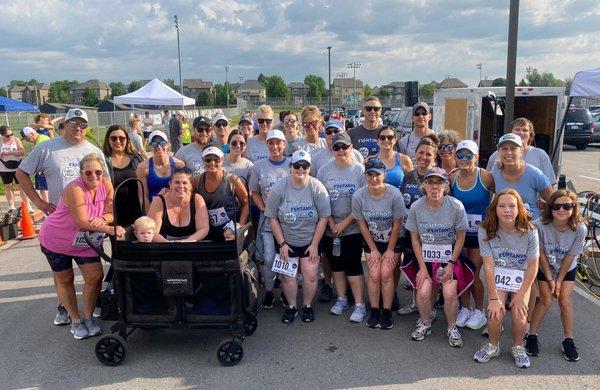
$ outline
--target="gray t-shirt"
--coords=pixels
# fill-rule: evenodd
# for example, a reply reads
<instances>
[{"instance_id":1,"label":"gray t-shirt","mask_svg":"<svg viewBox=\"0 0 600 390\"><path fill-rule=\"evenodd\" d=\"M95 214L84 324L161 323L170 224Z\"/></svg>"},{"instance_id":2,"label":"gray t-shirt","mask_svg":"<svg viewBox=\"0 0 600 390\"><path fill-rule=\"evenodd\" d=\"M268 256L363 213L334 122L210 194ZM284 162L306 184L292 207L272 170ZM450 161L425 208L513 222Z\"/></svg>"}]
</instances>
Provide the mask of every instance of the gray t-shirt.
<instances>
[{"instance_id":1,"label":"gray t-shirt","mask_svg":"<svg viewBox=\"0 0 600 390\"><path fill-rule=\"evenodd\" d=\"M358 162L354 162L352 165L340 167L333 161L324 165L318 172L317 179L322 182L328 192L331 206L331 214L335 222L338 223L349 215L352 211L352 199L353 195L357 190L366 185L364 174L364 166ZM360 232L358 224L354 221L344 229L342 235L356 234ZM326 235L333 237L328 225Z\"/></svg>"},{"instance_id":2,"label":"gray t-shirt","mask_svg":"<svg viewBox=\"0 0 600 390\"><path fill-rule=\"evenodd\" d=\"M330 203L327 191L321 182L311 176L307 185L301 188L295 188L291 182L291 178L287 177L274 184L269 193L266 205L265 216L269 218L277 218L281 226L284 238L287 243L294 246L302 246L309 245L313 238L317 222L321 218L326 218L331 215Z\"/></svg>"},{"instance_id":3,"label":"gray t-shirt","mask_svg":"<svg viewBox=\"0 0 600 390\"><path fill-rule=\"evenodd\" d=\"M399 190L386 183L386 189L383 196L378 199L373 198L368 191L368 187L364 186L357 191L352 198L352 211L356 220L365 220L374 241L384 243L389 242L392 230L394 220L399 219L403 219L407 213L402 196Z\"/></svg>"},{"instance_id":4,"label":"gray t-shirt","mask_svg":"<svg viewBox=\"0 0 600 390\"><path fill-rule=\"evenodd\" d=\"M538 231L540 248L544 251L549 263L554 270L553 273L555 277L560 269L566 255L573 255L574 259L567 271L570 271L577 267L577 261L584 248L584 243L587 231L585 225L580 221L576 231L569 228L565 232L560 232L555 228L551 222L545 224L539 219L534 221Z\"/></svg>"},{"instance_id":5,"label":"gray t-shirt","mask_svg":"<svg viewBox=\"0 0 600 390\"><path fill-rule=\"evenodd\" d=\"M535 259L539 257L539 248L538 233L536 229L532 229L525 233L518 231L511 233L505 233L498 229L497 236L488 241L486 232L481 226L478 231L478 239L480 247L480 252L482 257L493 257L495 266L505 268L521 270L526 270L528 267L527 259Z\"/></svg>"},{"instance_id":6,"label":"gray t-shirt","mask_svg":"<svg viewBox=\"0 0 600 390\"><path fill-rule=\"evenodd\" d=\"M312 162L311 171L311 176L317 176L318 171L321 167L335 159L334 152L328 148L325 148L320 150L313 155L311 155ZM358 150L353 149L353 153L356 161L363 165L364 159Z\"/></svg>"},{"instance_id":7,"label":"gray t-shirt","mask_svg":"<svg viewBox=\"0 0 600 390\"><path fill-rule=\"evenodd\" d=\"M103 162L105 174L108 178L108 170L103 153L99 148L85 140L82 144L75 146L71 145L62 137L57 137L48 141L41 143L34 147L30 153L20 165L19 168L30 175L39 172L44 174L48 183L49 199L50 203L57 204L67 184L80 176L79 161L88 154L95 153L99 155Z\"/></svg>"},{"instance_id":8,"label":"gray t-shirt","mask_svg":"<svg viewBox=\"0 0 600 390\"><path fill-rule=\"evenodd\" d=\"M420 239L422 245L453 245L456 239L456 232L462 230L468 230L468 219L463 204L452 196L446 195L440 208L436 210L431 210L428 205L426 197L421 197L411 205L406 224L406 229L411 232L418 232Z\"/></svg>"},{"instance_id":9,"label":"gray t-shirt","mask_svg":"<svg viewBox=\"0 0 600 390\"><path fill-rule=\"evenodd\" d=\"M364 158L370 157L375 155L379 153L379 146L377 142L377 135L381 127L377 127L376 129L367 129L362 125L351 129L348 132L354 147L359 151Z\"/></svg>"},{"instance_id":10,"label":"gray t-shirt","mask_svg":"<svg viewBox=\"0 0 600 390\"><path fill-rule=\"evenodd\" d=\"M260 193L263 201L266 205L268 195L271 188L274 184L282 178L289 176L289 169L290 159L286 157L280 161L276 162L271 161L269 158L260 160L254 163L254 165L251 170L249 185L250 191Z\"/></svg>"},{"instance_id":11,"label":"gray t-shirt","mask_svg":"<svg viewBox=\"0 0 600 390\"><path fill-rule=\"evenodd\" d=\"M319 138L317 139L317 143L310 143L304 138L303 138L298 141L297 146L301 149L306 151L311 154L311 156L315 153L325 148L327 148L326 140L323 138Z\"/></svg>"},{"instance_id":12,"label":"gray t-shirt","mask_svg":"<svg viewBox=\"0 0 600 390\"><path fill-rule=\"evenodd\" d=\"M203 147L199 146L195 141L189 144L180 148L175 155L175 157L183 161L187 167L191 170L193 176L197 176L201 174L205 171L204 162L202 156L202 151Z\"/></svg>"},{"instance_id":13,"label":"gray t-shirt","mask_svg":"<svg viewBox=\"0 0 600 390\"><path fill-rule=\"evenodd\" d=\"M246 153L246 158L252 162L255 163L260 160L268 158L269 154L267 142L262 140L257 136L248 139Z\"/></svg>"},{"instance_id":14,"label":"gray t-shirt","mask_svg":"<svg viewBox=\"0 0 600 390\"><path fill-rule=\"evenodd\" d=\"M527 151L524 151L523 160L528 164L540 169L543 173L549 180L552 185L556 184L557 182L556 176L550 159L547 153L542 149L534 147L530 147ZM490 157L487 165L486 170L491 171L496 164L498 160L498 153L496 150Z\"/></svg>"},{"instance_id":15,"label":"gray t-shirt","mask_svg":"<svg viewBox=\"0 0 600 390\"><path fill-rule=\"evenodd\" d=\"M128 131L128 134L131 141L131 143L134 149L139 152L143 150L143 143L142 138L139 134L134 131Z\"/></svg>"},{"instance_id":16,"label":"gray t-shirt","mask_svg":"<svg viewBox=\"0 0 600 390\"><path fill-rule=\"evenodd\" d=\"M249 182L250 171L254 165L250 160L244 158L240 158L238 162L234 164L230 162L226 156L224 159L223 167L226 172L234 174L245 179L246 186Z\"/></svg>"}]
</instances>

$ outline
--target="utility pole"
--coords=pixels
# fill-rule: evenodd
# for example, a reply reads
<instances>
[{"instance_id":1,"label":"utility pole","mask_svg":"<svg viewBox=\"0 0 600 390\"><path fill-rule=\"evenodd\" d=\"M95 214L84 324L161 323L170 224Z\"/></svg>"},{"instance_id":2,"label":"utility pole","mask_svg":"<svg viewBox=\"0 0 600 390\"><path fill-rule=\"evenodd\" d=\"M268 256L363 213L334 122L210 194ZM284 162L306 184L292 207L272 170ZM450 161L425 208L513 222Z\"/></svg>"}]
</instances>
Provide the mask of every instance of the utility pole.
<instances>
[{"instance_id":1,"label":"utility pole","mask_svg":"<svg viewBox=\"0 0 600 390\"><path fill-rule=\"evenodd\" d=\"M178 57L179 77L180 93L183 94L182 74L181 69L181 65L180 44L180 25L179 23L180 21L177 15L174 16L174 21L177 33L177 37Z\"/></svg>"},{"instance_id":2,"label":"utility pole","mask_svg":"<svg viewBox=\"0 0 600 390\"><path fill-rule=\"evenodd\" d=\"M227 104L227 108L229 108L230 107L229 102L229 96L228 73L231 69L231 67L227 65L226 67L225 65L226 79L225 85L226 87L226 92Z\"/></svg>"},{"instance_id":3,"label":"utility pole","mask_svg":"<svg viewBox=\"0 0 600 390\"><path fill-rule=\"evenodd\" d=\"M331 51L332 47L328 46L327 48L328 52L328 104L329 112L331 115L332 109L332 93L331 88L332 90L331 77Z\"/></svg>"},{"instance_id":4,"label":"utility pole","mask_svg":"<svg viewBox=\"0 0 600 390\"><path fill-rule=\"evenodd\" d=\"M356 87L356 69L361 68L362 64L358 62L347 63L347 68L353 69L353 101L356 106L358 106L357 102Z\"/></svg>"},{"instance_id":5,"label":"utility pole","mask_svg":"<svg viewBox=\"0 0 600 390\"><path fill-rule=\"evenodd\" d=\"M477 65L476 63L476 66L479 70L479 82L481 85L482 77L482 70L483 66L482 63L478 63Z\"/></svg>"},{"instance_id":6,"label":"utility pole","mask_svg":"<svg viewBox=\"0 0 600 390\"><path fill-rule=\"evenodd\" d=\"M515 85L516 63L517 52L518 32L519 0L511 0L510 3L509 20L508 43L507 63L506 92L504 127L504 132L508 131L509 124L514 120L514 101Z\"/></svg>"}]
</instances>

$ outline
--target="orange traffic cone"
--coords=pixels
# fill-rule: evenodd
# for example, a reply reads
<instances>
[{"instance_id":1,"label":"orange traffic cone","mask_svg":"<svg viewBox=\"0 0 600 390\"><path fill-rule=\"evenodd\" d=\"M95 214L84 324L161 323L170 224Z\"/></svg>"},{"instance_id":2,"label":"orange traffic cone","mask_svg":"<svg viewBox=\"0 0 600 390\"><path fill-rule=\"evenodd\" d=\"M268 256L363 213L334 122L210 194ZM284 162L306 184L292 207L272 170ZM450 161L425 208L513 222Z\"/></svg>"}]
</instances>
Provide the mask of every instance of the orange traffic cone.
<instances>
[{"instance_id":1,"label":"orange traffic cone","mask_svg":"<svg viewBox=\"0 0 600 390\"><path fill-rule=\"evenodd\" d=\"M38 236L35 233L35 229L33 225L33 222L29 214L27 204L22 200L21 207L21 224L22 234L17 238L21 240L36 238L34 237Z\"/></svg>"}]
</instances>

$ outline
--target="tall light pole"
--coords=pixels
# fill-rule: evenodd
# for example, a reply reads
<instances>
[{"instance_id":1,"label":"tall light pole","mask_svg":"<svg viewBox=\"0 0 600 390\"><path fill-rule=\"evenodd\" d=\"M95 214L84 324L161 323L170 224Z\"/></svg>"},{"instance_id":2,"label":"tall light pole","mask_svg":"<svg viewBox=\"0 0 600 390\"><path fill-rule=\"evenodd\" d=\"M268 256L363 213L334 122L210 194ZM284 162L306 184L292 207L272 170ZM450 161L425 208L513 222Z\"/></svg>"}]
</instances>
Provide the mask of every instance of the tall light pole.
<instances>
[{"instance_id":1,"label":"tall light pole","mask_svg":"<svg viewBox=\"0 0 600 390\"><path fill-rule=\"evenodd\" d=\"M361 68L362 64L358 62L347 63L347 68L349 68L353 69L353 100L355 105L357 105L356 85L356 69Z\"/></svg>"},{"instance_id":2,"label":"tall light pole","mask_svg":"<svg viewBox=\"0 0 600 390\"><path fill-rule=\"evenodd\" d=\"M518 29L519 7L519 0L510 0L509 20L508 39L507 67L506 90L504 131L507 132L510 124L514 118L514 112L516 64L517 51Z\"/></svg>"},{"instance_id":3,"label":"tall light pole","mask_svg":"<svg viewBox=\"0 0 600 390\"><path fill-rule=\"evenodd\" d=\"M332 47L328 46L327 48L328 52L328 104L329 112L331 115L332 109L332 93L331 88L332 90L331 77L331 51Z\"/></svg>"},{"instance_id":4,"label":"tall light pole","mask_svg":"<svg viewBox=\"0 0 600 390\"><path fill-rule=\"evenodd\" d=\"M226 87L226 92L227 104L227 108L229 108L229 96L228 79L228 73L231 69L231 67L227 65L226 67L225 65L226 79L225 85Z\"/></svg>"},{"instance_id":5,"label":"tall light pole","mask_svg":"<svg viewBox=\"0 0 600 390\"><path fill-rule=\"evenodd\" d=\"M179 32L180 25L179 23L180 21L177 15L174 15L174 21L177 33L177 37L178 57L179 77L180 93L183 94L182 76L181 67L180 43L180 30Z\"/></svg>"},{"instance_id":6,"label":"tall light pole","mask_svg":"<svg viewBox=\"0 0 600 390\"><path fill-rule=\"evenodd\" d=\"M483 66L482 63L478 63L477 65L476 63L476 67L479 69L479 73L480 79L479 77L479 82L481 85L482 77L482 70Z\"/></svg>"}]
</instances>

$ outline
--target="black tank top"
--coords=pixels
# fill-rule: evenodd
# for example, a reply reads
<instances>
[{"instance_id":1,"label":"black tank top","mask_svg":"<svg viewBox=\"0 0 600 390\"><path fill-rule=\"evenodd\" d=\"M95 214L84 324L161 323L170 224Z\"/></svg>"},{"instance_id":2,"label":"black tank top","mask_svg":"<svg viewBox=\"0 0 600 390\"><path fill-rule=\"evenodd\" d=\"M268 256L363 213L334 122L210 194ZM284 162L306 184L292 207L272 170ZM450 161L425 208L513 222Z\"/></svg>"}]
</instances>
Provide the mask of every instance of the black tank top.
<instances>
[{"instance_id":1,"label":"black tank top","mask_svg":"<svg viewBox=\"0 0 600 390\"><path fill-rule=\"evenodd\" d=\"M230 183L230 174L225 173L220 183L213 193L206 190L206 173L203 173L200 178L198 184L198 191L205 201L208 211L211 229L221 227L228 223L231 219L235 221L236 217L236 213L239 208L239 203Z\"/></svg>"},{"instance_id":2,"label":"black tank top","mask_svg":"<svg viewBox=\"0 0 600 390\"><path fill-rule=\"evenodd\" d=\"M166 202L163 196L159 195L163 205L163 212L162 223L160 231L160 234L168 240L181 239L187 238L196 232L195 219L195 200L193 195L190 204L190 223L186 226L181 226L181 227L172 225L169 219L166 206Z\"/></svg>"}]
</instances>

